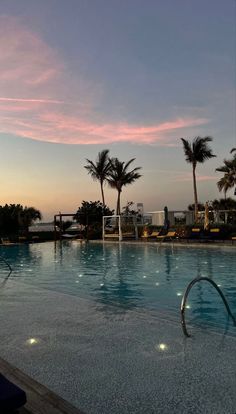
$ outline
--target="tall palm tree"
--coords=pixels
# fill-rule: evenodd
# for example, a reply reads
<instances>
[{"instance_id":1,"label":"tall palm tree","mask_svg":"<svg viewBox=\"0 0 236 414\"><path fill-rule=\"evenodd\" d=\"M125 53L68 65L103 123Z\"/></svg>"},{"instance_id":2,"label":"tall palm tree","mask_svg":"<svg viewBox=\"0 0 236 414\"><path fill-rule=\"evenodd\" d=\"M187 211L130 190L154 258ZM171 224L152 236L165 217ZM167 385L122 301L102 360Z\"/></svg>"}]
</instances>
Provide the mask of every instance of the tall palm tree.
<instances>
[{"instance_id":1,"label":"tall palm tree","mask_svg":"<svg viewBox=\"0 0 236 414\"><path fill-rule=\"evenodd\" d=\"M95 163L92 161L88 159L86 159L87 163L88 164L83 167L86 169L93 179L99 181L101 189L102 199L103 206L105 206L105 200L103 186L106 179L109 171L110 169L110 160L108 156L110 150L106 149L98 153L98 155L97 159Z\"/></svg>"},{"instance_id":2,"label":"tall palm tree","mask_svg":"<svg viewBox=\"0 0 236 414\"><path fill-rule=\"evenodd\" d=\"M207 160L217 156L212 153L212 149L207 144L213 140L210 136L202 137L197 136L193 139L192 143L185 139L181 138L186 159L187 162L192 164L193 180L194 195L195 213L195 219L197 222L198 204L197 188L196 181L196 167L198 163L203 163Z\"/></svg>"},{"instance_id":3,"label":"tall palm tree","mask_svg":"<svg viewBox=\"0 0 236 414\"><path fill-rule=\"evenodd\" d=\"M141 167L137 167L130 171L128 171L130 164L134 162L135 158L132 159L125 163L118 160L118 158L114 158L110 159L110 170L107 179L107 181L111 187L116 189L118 193L117 201L116 214L119 215L121 214L120 202L120 198L123 186L125 186L131 184L136 180L141 177L141 173L140 175L138 171L142 168Z\"/></svg>"}]
</instances>

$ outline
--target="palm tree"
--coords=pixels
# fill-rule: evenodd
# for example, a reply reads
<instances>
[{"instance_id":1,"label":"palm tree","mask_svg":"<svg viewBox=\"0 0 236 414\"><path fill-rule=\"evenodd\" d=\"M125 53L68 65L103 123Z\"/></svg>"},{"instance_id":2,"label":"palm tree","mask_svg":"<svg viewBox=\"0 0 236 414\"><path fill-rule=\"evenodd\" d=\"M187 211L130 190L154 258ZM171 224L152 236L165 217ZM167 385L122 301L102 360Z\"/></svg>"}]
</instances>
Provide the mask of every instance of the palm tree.
<instances>
[{"instance_id":1,"label":"palm tree","mask_svg":"<svg viewBox=\"0 0 236 414\"><path fill-rule=\"evenodd\" d=\"M199 137L195 137L192 143L185 139L181 138L186 159L187 162L192 164L193 178L194 197L195 211L195 219L197 222L198 204L197 188L196 181L196 169L197 163L203 163L207 160L217 156L212 153L212 149L207 144L213 140L210 136L203 137Z\"/></svg>"},{"instance_id":2,"label":"palm tree","mask_svg":"<svg viewBox=\"0 0 236 414\"><path fill-rule=\"evenodd\" d=\"M138 172L141 168L142 167L137 167L130 171L128 171L128 169L131 163L134 162L135 158L132 159L125 163L118 160L118 158L113 158L111 159L110 160L110 170L107 179L107 181L111 187L116 189L118 193L117 202L116 214L119 215L121 214L120 202L120 198L122 190L122 187L131 184L136 180L142 176Z\"/></svg>"},{"instance_id":3,"label":"palm tree","mask_svg":"<svg viewBox=\"0 0 236 414\"><path fill-rule=\"evenodd\" d=\"M232 159L228 160L224 159L224 165L216 169L217 172L221 172L225 174L224 175L217 183L217 185L219 189L219 191L224 191L226 196L226 192L230 189L233 188L236 184L236 154Z\"/></svg>"},{"instance_id":4,"label":"palm tree","mask_svg":"<svg viewBox=\"0 0 236 414\"><path fill-rule=\"evenodd\" d=\"M226 174L217 182L217 186L220 192L223 191L224 193L224 197L226 200L226 197L228 190L232 188L234 184L232 181L232 176L231 178L230 174Z\"/></svg>"},{"instance_id":5,"label":"palm tree","mask_svg":"<svg viewBox=\"0 0 236 414\"><path fill-rule=\"evenodd\" d=\"M19 225L23 232L24 233L28 233L28 228L37 220L41 220L42 218L41 212L33 207L25 207L19 206L21 207L18 212L18 221Z\"/></svg>"},{"instance_id":6,"label":"palm tree","mask_svg":"<svg viewBox=\"0 0 236 414\"><path fill-rule=\"evenodd\" d=\"M110 169L110 161L108 155L110 150L106 149L99 152L97 159L95 163L87 158L86 160L88 164L83 167L86 169L93 179L99 181L101 189L102 199L103 206L105 206L105 202L103 186L105 180L106 180L108 173Z\"/></svg>"}]
</instances>

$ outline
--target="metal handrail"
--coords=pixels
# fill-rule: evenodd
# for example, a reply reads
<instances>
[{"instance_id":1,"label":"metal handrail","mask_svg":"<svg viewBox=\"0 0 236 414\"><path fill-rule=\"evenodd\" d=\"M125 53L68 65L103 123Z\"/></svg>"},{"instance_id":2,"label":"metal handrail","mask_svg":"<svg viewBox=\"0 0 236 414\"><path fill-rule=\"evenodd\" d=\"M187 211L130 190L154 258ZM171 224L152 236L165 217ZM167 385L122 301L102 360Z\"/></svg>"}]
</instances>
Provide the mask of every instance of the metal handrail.
<instances>
[{"instance_id":1,"label":"metal handrail","mask_svg":"<svg viewBox=\"0 0 236 414\"><path fill-rule=\"evenodd\" d=\"M186 327L185 316L185 307L187 298L190 291L194 284L198 282L203 280L207 281L214 286L220 295L224 303L226 308L229 315L232 319L235 327L236 325L236 320L232 313L226 300L225 297L220 289L215 282L211 279L207 277L197 277L191 281L187 287L187 288L183 296L181 304L181 323L183 331L185 336L189 337L191 336L188 332Z\"/></svg>"},{"instance_id":2,"label":"metal handrail","mask_svg":"<svg viewBox=\"0 0 236 414\"><path fill-rule=\"evenodd\" d=\"M14 270L12 268L11 265L7 262L8 261L1 256L0 257L0 261L1 260L8 266L10 273Z\"/></svg>"}]
</instances>

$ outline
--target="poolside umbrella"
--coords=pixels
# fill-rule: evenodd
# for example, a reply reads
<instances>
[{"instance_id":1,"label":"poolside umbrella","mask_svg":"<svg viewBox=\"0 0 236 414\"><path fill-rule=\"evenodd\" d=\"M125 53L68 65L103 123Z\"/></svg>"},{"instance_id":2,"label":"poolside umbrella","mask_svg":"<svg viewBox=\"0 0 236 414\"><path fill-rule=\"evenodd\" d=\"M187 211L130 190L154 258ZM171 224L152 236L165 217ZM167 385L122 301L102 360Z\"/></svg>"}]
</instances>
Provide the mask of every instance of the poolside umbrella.
<instances>
[{"instance_id":1,"label":"poolside umbrella","mask_svg":"<svg viewBox=\"0 0 236 414\"><path fill-rule=\"evenodd\" d=\"M208 202L206 202L205 207L204 223L204 230L208 230L209 228L210 221L209 220L209 209Z\"/></svg>"},{"instance_id":2,"label":"poolside umbrella","mask_svg":"<svg viewBox=\"0 0 236 414\"><path fill-rule=\"evenodd\" d=\"M167 232L169 228L169 226L170 222L169 224L168 213L168 209L166 205L164 208L164 228Z\"/></svg>"}]
</instances>

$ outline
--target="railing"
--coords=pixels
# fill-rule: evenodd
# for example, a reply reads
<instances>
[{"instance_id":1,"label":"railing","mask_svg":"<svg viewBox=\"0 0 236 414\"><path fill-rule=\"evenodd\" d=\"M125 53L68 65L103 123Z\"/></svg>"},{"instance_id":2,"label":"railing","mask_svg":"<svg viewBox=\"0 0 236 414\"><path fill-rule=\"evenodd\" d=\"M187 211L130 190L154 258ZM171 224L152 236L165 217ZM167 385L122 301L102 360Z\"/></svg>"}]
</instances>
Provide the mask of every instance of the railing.
<instances>
[{"instance_id":1,"label":"railing","mask_svg":"<svg viewBox=\"0 0 236 414\"><path fill-rule=\"evenodd\" d=\"M8 260L5 260L1 255L0 257L0 261L1 261L6 264L9 270L9 274L13 271L12 267L10 265L7 261Z\"/></svg>"},{"instance_id":2,"label":"railing","mask_svg":"<svg viewBox=\"0 0 236 414\"><path fill-rule=\"evenodd\" d=\"M188 295L192 287L198 282L203 280L208 282L214 286L220 295L222 299L227 310L229 316L232 318L234 326L236 326L236 320L233 315L225 298L222 292L215 282L211 279L207 277L197 277L191 281L187 287L187 288L182 299L181 306L181 323L184 335L188 337L192 336L188 333L186 326L185 317L185 308Z\"/></svg>"}]
</instances>

